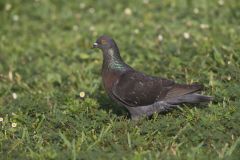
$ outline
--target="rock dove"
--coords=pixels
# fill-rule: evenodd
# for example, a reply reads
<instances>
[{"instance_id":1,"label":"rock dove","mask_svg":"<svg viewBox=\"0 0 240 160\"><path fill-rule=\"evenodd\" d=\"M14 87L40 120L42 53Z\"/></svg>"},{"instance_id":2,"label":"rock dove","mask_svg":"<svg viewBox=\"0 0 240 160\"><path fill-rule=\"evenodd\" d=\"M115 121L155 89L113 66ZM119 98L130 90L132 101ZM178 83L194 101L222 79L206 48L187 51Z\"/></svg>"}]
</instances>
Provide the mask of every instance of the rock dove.
<instances>
[{"instance_id":1,"label":"rock dove","mask_svg":"<svg viewBox=\"0 0 240 160\"><path fill-rule=\"evenodd\" d=\"M178 84L171 80L163 78L153 76L149 76L143 73L137 71L125 63L122 59L117 45L113 39L107 36L103 35L97 39L97 41L93 44L93 48L97 48L101 49L103 53L102 76L103 84L106 91L109 96L110 97L119 104L127 108L133 120L136 120L143 116L150 116L156 112L158 113L165 112L177 107L179 105L184 103L188 103L195 104L203 102L210 102L213 98L213 97L201 95L196 93L203 89L203 86L199 84Z\"/></svg>"}]
</instances>

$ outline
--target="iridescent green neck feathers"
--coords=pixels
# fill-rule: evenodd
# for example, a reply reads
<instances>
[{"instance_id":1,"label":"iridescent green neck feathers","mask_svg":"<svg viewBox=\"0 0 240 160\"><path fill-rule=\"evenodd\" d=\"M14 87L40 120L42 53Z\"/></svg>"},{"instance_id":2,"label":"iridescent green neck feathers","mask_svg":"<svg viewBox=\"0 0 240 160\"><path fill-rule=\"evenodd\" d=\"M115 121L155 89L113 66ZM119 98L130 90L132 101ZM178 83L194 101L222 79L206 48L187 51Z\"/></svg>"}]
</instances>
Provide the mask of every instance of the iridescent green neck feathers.
<instances>
[{"instance_id":1,"label":"iridescent green neck feathers","mask_svg":"<svg viewBox=\"0 0 240 160\"><path fill-rule=\"evenodd\" d=\"M103 59L104 57L103 64L103 68L107 69L118 70L124 70L125 67L126 69L126 64L123 62L121 58L118 50L111 48L105 50L103 56L104 56Z\"/></svg>"}]
</instances>

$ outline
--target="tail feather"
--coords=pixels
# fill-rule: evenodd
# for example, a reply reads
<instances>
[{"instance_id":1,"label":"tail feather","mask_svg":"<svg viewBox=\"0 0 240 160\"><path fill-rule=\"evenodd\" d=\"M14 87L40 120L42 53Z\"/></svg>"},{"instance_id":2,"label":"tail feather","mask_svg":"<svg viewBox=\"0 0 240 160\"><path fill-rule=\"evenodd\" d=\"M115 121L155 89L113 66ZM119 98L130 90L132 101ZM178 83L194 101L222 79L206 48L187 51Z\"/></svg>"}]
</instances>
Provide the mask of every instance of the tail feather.
<instances>
[{"instance_id":1,"label":"tail feather","mask_svg":"<svg viewBox=\"0 0 240 160\"><path fill-rule=\"evenodd\" d=\"M174 104L189 103L195 104L198 103L207 103L213 100L214 98L210 96L207 96L199 94L194 93L192 94L188 94L178 97L176 97L167 101L169 102L167 103Z\"/></svg>"}]
</instances>

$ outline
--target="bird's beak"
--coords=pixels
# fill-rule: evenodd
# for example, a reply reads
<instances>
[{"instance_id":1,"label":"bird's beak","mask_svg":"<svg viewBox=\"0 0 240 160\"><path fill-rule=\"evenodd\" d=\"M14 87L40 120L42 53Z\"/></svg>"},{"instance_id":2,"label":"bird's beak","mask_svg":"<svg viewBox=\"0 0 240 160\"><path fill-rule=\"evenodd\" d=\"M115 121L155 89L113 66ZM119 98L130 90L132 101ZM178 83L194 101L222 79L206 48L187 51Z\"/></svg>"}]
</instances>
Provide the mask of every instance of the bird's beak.
<instances>
[{"instance_id":1,"label":"bird's beak","mask_svg":"<svg viewBox=\"0 0 240 160\"><path fill-rule=\"evenodd\" d=\"M97 48L98 47L98 43L95 42L95 44L94 42L92 48Z\"/></svg>"}]
</instances>

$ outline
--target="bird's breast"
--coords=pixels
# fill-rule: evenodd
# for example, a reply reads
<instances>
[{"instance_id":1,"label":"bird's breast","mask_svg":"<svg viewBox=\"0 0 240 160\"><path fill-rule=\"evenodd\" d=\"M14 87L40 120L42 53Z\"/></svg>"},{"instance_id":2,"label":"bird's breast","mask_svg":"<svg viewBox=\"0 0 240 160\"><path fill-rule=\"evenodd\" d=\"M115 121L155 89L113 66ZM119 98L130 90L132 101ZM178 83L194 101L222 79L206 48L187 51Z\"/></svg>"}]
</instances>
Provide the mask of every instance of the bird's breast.
<instances>
[{"instance_id":1,"label":"bird's breast","mask_svg":"<svg viewBox=\"0 0 240 160\"><path fill-rule=\"evenodd\" d=\"M102 78L104 87L107 92L110 93L110 91L111 91L114 84L118 79L119 78L119 74L114 72L102 72Z\"/></svg>"}]
</instances>

